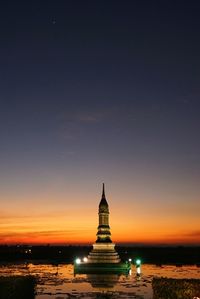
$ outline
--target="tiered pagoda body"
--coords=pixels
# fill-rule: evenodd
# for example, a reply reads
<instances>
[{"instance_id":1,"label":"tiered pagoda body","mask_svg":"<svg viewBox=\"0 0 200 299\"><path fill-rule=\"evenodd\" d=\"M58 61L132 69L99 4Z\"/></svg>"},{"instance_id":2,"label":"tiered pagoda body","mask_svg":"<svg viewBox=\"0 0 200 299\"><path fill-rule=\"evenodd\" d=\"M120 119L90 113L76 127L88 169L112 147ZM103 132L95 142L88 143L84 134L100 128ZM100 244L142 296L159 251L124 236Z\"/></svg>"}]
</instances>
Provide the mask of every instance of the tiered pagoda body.
<instances>
[{"instance_id":1,"label":"tiered pagoda body","mask_svg":"<svg viewBox=\"0 0 200 299\"><path fill-rule=\"evenodd\" d=\"M99 222L97 234L97 239L95 243L93 244L93 248L88 257L88 263L120 263L120 259L118 254L115 249L115 245L116 244L112 243L110 230L109 221L109 208L105 195L104 183L103 186L102 197L99 206Z\"/></svg>"}]
</instances>

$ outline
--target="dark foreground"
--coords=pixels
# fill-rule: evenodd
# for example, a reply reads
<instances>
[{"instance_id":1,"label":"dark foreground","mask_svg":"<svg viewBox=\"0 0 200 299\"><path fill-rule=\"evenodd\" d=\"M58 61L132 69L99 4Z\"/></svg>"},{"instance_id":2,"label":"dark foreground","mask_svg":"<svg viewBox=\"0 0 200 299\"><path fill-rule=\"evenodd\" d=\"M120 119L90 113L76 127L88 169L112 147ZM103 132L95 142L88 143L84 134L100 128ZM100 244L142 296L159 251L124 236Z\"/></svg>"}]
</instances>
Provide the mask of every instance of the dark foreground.
<instances>
[{"instance_id":1,"label":"dark foreground","mask_svg":"<svg viewBox=\"0 0 200 299\"><path fill-rule=\"evenodd\" d=\"M76 257L82 257L87 256L92 247L89 246L0 246L0 262L7 262L28 261L35 260L50 261L69 263L73 263ZM149 264L155 264L159 265L170 264L180 265L185 264L193 264L200 265L200 247L182 247L177 247L116 247L117 250L122 260L122 261L126 261L130 258L135 259L140 258L142 261L142 263Z\"/></svg>"},{"instance_id":2,"label":"dark foreground","mask_svg":"<svg viewBox=\"0 0 200 299\"><path fill-rule=\"evenodd\" d=\"M153 298L156 299L188 299L199 298L200 296L200 279L182 279L162 278L153 278L152 284L153 292Z\"/></svg>"},{"instance_id":3,"label":"dark foreground","mask_svg":"<svg viewBox=\"0 0 200 299\"><path fill-rule=\"evenodd\" d=\"M33 276L12 276L8 277L0 277L0 299L31 299L35 298L35 294L36 280Z\"/></svg>"},{"instance_id":4,"label":"dark foreground","mask_svg":"<svg viewBox=\"0 0 200 299\"><path fill-rule=\"evenodd\" d=\"M135 265L131 265L131 272L127 275L122 275L107 273L93 274L75 274L73 264L52 264L48 263L44 264L37 261L34 263L9 263L0 265L0 299L33 299L35 294L35 299L60 299L79 298L95 299L100 298L123 299L128 299L132 298L139 299L189 299L200 298L200 269L195 265L188 265L180 267L173 265L167 265L161 266L146 264L142 264L141 276L136 275L136 269ZM35 277L37 281L32 280L31 277ZM34 290L34 282L36 287Z\"/></svg>"},{"instance_id":5,"label":"dark foreground","mask_svg":"<svg viewBox=\"0 0 200 299\"><path fill-rule=\"evenodd\" d=\"M153 278L152 284L153 292L153 299L188 299L199 298L200 294L200 279L183 279L161 278ZM12 276L8 277L0 277L0 299L35 299L35 291L36 281L33 276ZM102 296L97 298L112 298L112 294L98 294Z\"/></svg>"}]
</instances>

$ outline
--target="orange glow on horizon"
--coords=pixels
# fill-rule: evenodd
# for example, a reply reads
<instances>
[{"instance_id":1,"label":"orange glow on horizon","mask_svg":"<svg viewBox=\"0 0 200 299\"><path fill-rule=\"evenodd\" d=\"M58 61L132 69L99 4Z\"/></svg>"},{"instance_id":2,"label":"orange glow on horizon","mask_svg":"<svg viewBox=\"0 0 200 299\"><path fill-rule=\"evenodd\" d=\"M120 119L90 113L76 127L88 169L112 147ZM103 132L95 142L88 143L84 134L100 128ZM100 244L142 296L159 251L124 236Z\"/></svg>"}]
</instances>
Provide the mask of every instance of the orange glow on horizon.
<instances>
[{"instance_id":1,"label":"orange glow on horizon","mask_svg":"<svg viewBox=\"0 0 200 299\"><path fill-rule=\"evenodd\" d=\"M85 227L79 222L72 222L69 226L69 221L67 226L67 224L63 218L59 220L59 226L57 219L48 219L48 218L41 221L30 221L30 223L25 225L21 223L17 226L10 224L10 227L5 226L0 233L0 244L65 244L63 245L72 244L85 244L89 245L95 242L96 238L96 226L91 222L85 223ZM125 229L119 227L114 225L111 226L112 239L115 244L139 244L150 245L169 244L173 245L180 244L196 245L200 244L200 237L196 231L196 233L192 231L186 233L182 232L164 228L164 227L157 231L146 227L146 224L135 229L128 224Z\"/></svg>"},{"instance_id":2,"label":"orange glow on horizon","mask_svg":"<svg viewBox=\"0 0 200 299\"><path fill-rule=\"evenodd\" d=\"M33 237L27 236L26 235L13 237L12 239L6 237L6 236L0 239L0 245L14 245L18 244L41 245L48 245L46 244L55 245L91 245L95 242L95 238L91 239L81 238L81 233L79 237L80 238L75 238L67 239L63 237L59 236L55 237L57 236L52 237L51 234L50 235L45 237L43 236L37 236ZM193 239L182 238L172 239L174 238L164 239L162 238L154 240L152 239L147 240L149 239L143 238L145 239L138 239L134 240L128 239L124 239L116 240L112 239L115 244L120 246L121 245L141 245L148 246L156 245L154 246L163 245L169 246L172 245L181 245L196 246L200 246L200 239L192 238Z\"/></svg>"},{"instance_id":3,"label":"orange glow on horizon","mask_svg":"<svg viewBox=\"0 0 200 299\"><path fill-rule=\"evenodd\" d=\"M0 244L85 244L90 245L96 241L96 237L98 222L98 206L99 202L98 198L94 200L90 194L85 201L82 198L82 194L78 194L76 200L73 199L73 195L68 195L72 200L66 204L66 195L60 195L56 207L55 200L59 195L52 193L43 194L35 200L34 196L30 197L28 203L25 195L24 198L15 197L16 203L11 205L11 200L5 201L0 210ZM108 199L110 210L110 216L111 236L114 243L119 244L132 244L157 245L161 244L172 245L180 244L189 245L200 245L200 232L196 229L199 225L198 209L187 202L180 208L179 204L165 204L165 207L156 205L157 201L153 204L153 198L151 204L147 205L145 201L141 199L136 201L128 201L123 205L120 200L120 195L115 194L112 196L116 200ZM131 197L127 192L127 198ZM136 194L135 198L140 198Z\"/></svg>"}]
</instances>

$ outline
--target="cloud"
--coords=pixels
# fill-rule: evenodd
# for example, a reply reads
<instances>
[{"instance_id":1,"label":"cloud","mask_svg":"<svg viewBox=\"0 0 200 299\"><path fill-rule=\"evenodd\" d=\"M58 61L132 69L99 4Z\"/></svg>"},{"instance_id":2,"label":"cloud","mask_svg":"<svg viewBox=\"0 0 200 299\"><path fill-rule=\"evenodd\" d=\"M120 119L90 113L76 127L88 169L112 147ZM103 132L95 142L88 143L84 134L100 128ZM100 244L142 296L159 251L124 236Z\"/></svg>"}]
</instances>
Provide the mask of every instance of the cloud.
<instances>
[{"instance_id":1,"label":"cloud","mask_svg":"<svg viewBox=\"0 0 200 299\"><path fill-rule=\"evenodd\" d=\"M87 132L89 125L90 127L100 123L107 118L105 113L95 112L80 112L82 113L77 113L73 114L65 113L60 117L60 124L61 122L58 132L58 134L61 138L66 139L73 140L78 138L81 136L85 136L83 135Z\"/></svg>"},{"instance_id":2,"label":"cloud","mask_svg":"<svg viewBox=\"0 0 200 299\"><path fill-rule=\"evenodd\" d=\"M190 231L181 232L171 235L173 234L168 235L167 238L170 241L168 242L174 243L191 244L199 244L200 240L200 230L194 230Z\"/></svg>"},{"instance_id":3,"label":"cloud","mask_svg":"<svg viewBox=\"0 0 200 299\"><path fill-rule=\"evenodd\" d=\"M195 231L191 231L184 234L185 237L195 237L200 238L200 230L193 230Z\"/></svg>"},{"instance_id":4,"label":"cloud","mask_svg":"<svg viewBox=\"0 0 200 299\"><path fill-rule=\"evenodd\" d=\"M53 231L49 230L45 230L43 231L36 231L32 232L28 231L24 232L26 231L20 232L16 231L10 232L3 232L5 233L0 232L0 234L1 238L6 237L16 237L25 236L29 237L40 236L51 236L70 235L81 233L76 230L55 230Z\"/></svg>"},{"instance_id":5,"label":"cloud","mask_svg":"<svg viewBox=\"0 0 200 299\"><path fill-rule=\"evenodd\" d=\"M78 121L84 123L93 123L97 122L101 120L99 116L100 115L83 115L79 117Z\"/></svg>"},{"instance_id":6,"label":"cloud","mask_svg":"<svg viewBox=\"0 0 200 299\"><path fill-rule=\"evenodd\" d=\"M4 233L0 232L0 244L11 243L33 243L37 242L41 243L45 242L67 242L70 240L75 240L80 239L80 235L83 234L83 231L84 231L84 236L87 232L87 230L83 230L81 231L81 229L77 230L74 229L70 230L51 230L35 231L29 232L31 231L25 231L21 232L13 231L4 232Z\"/></svg>"}]
</instances>

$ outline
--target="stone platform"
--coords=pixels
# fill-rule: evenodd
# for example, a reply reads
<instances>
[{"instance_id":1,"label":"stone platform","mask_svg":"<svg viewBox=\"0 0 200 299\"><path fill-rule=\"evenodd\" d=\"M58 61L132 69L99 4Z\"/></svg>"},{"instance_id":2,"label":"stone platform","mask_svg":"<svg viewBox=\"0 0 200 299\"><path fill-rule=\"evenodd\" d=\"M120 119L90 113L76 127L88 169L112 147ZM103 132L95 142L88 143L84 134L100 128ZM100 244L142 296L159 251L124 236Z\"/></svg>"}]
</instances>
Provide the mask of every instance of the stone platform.
<instances>
[{"instance_id":1,"label":"stone platform","mask_svg":"<svg viewBox=\"0 0 200 299\"><path fill-rule=\"evenodd\" d=\"M104 263L106 264L100 263L85 263L83 262L79 264L74 264L74 273L77 274L128 274L131 268L131 264L127 262L128 263L119 262L121 263L112 263L114 264L108 263Z\"/></svg>"}]
</instances>

